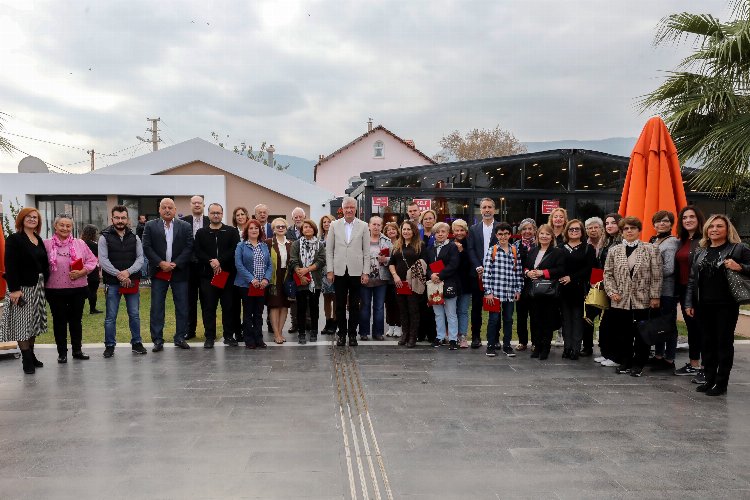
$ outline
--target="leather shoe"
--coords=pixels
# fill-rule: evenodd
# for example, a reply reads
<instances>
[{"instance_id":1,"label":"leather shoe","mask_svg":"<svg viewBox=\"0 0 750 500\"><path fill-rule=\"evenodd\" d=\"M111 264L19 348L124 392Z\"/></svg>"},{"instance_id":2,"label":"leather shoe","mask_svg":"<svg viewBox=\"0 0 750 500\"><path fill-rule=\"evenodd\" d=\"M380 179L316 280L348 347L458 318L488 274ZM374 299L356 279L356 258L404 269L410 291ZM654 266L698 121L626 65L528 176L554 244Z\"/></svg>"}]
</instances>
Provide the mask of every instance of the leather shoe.
<instances>
[{"instance_id":1,"label":"leather shoe","mask_svg":"<svg viewBox=\"0 0 750 500\"><path fill-rule=\"evenodd\" d=\"M348 345L353 347L354 346L358 346L358 342L356 338L357 337L350 337L349 340Z\"/></svg>"},{"instance_id":2,"label":"leather shoe","mask_svg":"<svg viewBox=\"0 0 750 500\"><path fill-rule=\"evenodd\" d=\"M707 383L703 383L705 384L701 384L696 387L696 392L706 392L711 388L713 387L713 384Z\"/></svg>"},{"instance_id":3,"label":"leather shoe","mask_svg":"<svg viewBox=\"0 0 750 500\"><path fill-rule=\"evenodd\" d=\"M185 340L189 340L195 338L196 336L196 334L194 333L190 333L185 336Z\"/></svg>"},{"instance_id":4,"label":"leather shoe","mask_svg":"<svg viewBox=\"0 0 750 500\"><path fill-rule=\"evenodd\" d=\"M718 396L726 394L727 390L727 386L720 386L717 384L705 391L705 395L710 396Z\"/></svg>"},{"instance_id":5,"label":"leather shoe","mask_svg":"<svg viewBox=\"0 0 750 500\"><path fill-rule=\"evenodd\" d=\"M90 356L80 351L76 352L73 352L72 355L73 359L82 360L86 360L90 359Z\"/></svg>"},{"instance_id":6,"label":"leather shoe","mask_svg":"<svg viewBox=\"0 0 750 500\"><path fill-rule=\"evenodd\" d=\"M59 364L63 364L67 363L67 356L58 356L57 361Z\"/></svg>"},{"instance_id":7,"label":"leather shoe","mask_svg":"<svg viewBox=\"0 0 750 500\"><path fill-rule=\"evenodd\" d=\"M158 352L163 351L163 344L159 343L160 344L154 344L154 347L152 348L152 352Z\"/></svg>"},{"instance_id":8,"label":"leather shoe","mask_svg":"<svg viewBox=\"0 0 750 500\"><path fill-rule=\"evenodd\" d=\"M347 345L346 344L346 338L341 336L340 335L337 339L337 343L335 344L340 347Z\"/></svg>"},{"instance_id":9,"label":"leather shoe","mask_svg":"<svg viewBox=\"0 0 750 500\"><path fill-rule=\"evenodd\" d=\"M477 340L472 340L471 344L471 348L473 349L477 349L481 347L482 345L481 340L475 339Z\"/></svg>"},{"instance_id":10,"label":"leather shoe","mask_svg":"<svg viewBox=\"0 0 750 500\"><path fill-rule=\"evenodd\" d=\"M239 344L239 342L235 339L231 337L225 337L223 341L224 344L230 346L238 346Z\"/></svg>"},{"instance_id":11,"label":"leather shoe","mask_svg":"<svg viewBox=\"0 0 750 500\"><path fill-rule=\"evenodd\" d=\"M204 341L204 345L203 347L207 349L210 349L214 347L214 342L216 342L212 339L207 339Z\"/></svg>"},{"instance_id":12,"label":"leather shoe","mask_svg":"<svg viewBox=\"0 0 750 500\"><path fill-rule=\"evenodd\" d=\"M184 340L173 343L175 346L180 348L183 349L190 349L190 345Z\"/></svg>"}]
</instances>

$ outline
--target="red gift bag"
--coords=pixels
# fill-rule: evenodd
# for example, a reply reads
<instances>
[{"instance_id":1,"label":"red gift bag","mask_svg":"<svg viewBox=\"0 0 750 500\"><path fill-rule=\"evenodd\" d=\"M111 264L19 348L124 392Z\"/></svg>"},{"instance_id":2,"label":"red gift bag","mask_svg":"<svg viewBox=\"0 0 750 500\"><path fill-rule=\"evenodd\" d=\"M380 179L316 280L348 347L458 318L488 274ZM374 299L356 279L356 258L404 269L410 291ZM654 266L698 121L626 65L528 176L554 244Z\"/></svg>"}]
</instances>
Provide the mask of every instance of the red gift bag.
<instances>
[{"instance_id":1,"label":"red gift bag","mask_svg":"<svg viewBox=\"0 0 750 500\"><path fill-rule=\"evenodd\" d=\"M501 304L499 299L497 298L494 299L493 304L489 304L487 298L488 297L484 297L483 302L483 309L484 311L493 312L499 313L501 308Z\"/></svg>"},{"instance_id":2,"label":"red gift bag","mask_svg":"<svg viewBox=\"0 0 750 500\"><path fill-rule=\"evenodd\" d=\"M154 277L161 280L166 281L171 281L172 276L172 272L171 271L167 271L159 270L155 275Z\"/></svg>"},{"instance_id":3,"label":"red gift bag","mask_svg":"<svg viewBox=\"0 0 750 500\"><path fill-rule=\"evenodd\" d=\"M213 286L222 289L226 288L225 287L230 273L225 271L222 271L214 275L210 283Z\"/></svg>"},{"instance_id":4,"label":"red gift bag","mask_svg":"<svg viewBox=\"0 0 750 500\"><path fill-rule=\"evenodd\" d=\"M300 276L295 272L293 274L293 278L296 285L301 286L302 284ZM312 278L311 273L308 272L304 277L308 280L308 285L311 281L312 283Z\"/></svg>"},{"instance_id":5,"label":"red gift bag","mask_svg":"<svg viewBox=\"0 0 750 500\"><path fill-rule=\"evenodd\" d=\"M383 256L390 256L390 249L386 247L380 250L380 255Z\"/></svg>"},{"instance_id":6,"label":"red gift bag","mask_svg":"<svg viewBox=\"0 0 750 500\"><path fill-rule=\"evenodd\" d=\"M446 267L441 259L434 262L432 262L429 266L430 270L434 273L438 273L438 274Z\"/></svg>"},{"instance_id":7,"label":"red gift bag","mask_svg":"<svg viewBox=\"0 0 750 500\"><path fill-rule=\"evenodd\" d=\"M71 270L80 271L84 269L83 261L82 258L77 258L77 259L71 262L70 267Z\"/></svg>"},{"instance_id":8,"label":"red gift bag","mask_svg":"<svg viewBox=\"0 0 750 500\"><path fill-rule=\"evenodd\" d=\"M248 288L248 294L246 295L253 297L260 297L264 296L265 292L265 288L256 287L251 284Z\"/></svg>"},{"instance_id":9,"label":"red gift bag","mask_svg":"<svg viewBox=\"0 0 750 500\"><path fill-rule=\"evenodd\" d=\"M590 280L590 285L594 285L602 281L603 281L603 269L592 268Z\"/></svg>"},{"instance_id":10,"label":"red gift bag","mask_svg":"<svg viewBox=\"0 0 750 500\"><path fill-rule=\"evenodd\" d=\"M400 295L410 295L412 294L412 290L408 282L405 281L401 281L402 285L400 288L396 286L396 293Z\"/></svg>"},{"instance_id":11,"label":"red gift bag","mask_svg":"<svg viewBox=\"0 0 750 500\"><path fill-rule=\"evenodd\" d=\"M120 286L118 292L123 295L128 294L134 294L138 293L140 280L133 280L131 281L131 285L130 287L126 287Z\"/></svg>"}]
</instances>

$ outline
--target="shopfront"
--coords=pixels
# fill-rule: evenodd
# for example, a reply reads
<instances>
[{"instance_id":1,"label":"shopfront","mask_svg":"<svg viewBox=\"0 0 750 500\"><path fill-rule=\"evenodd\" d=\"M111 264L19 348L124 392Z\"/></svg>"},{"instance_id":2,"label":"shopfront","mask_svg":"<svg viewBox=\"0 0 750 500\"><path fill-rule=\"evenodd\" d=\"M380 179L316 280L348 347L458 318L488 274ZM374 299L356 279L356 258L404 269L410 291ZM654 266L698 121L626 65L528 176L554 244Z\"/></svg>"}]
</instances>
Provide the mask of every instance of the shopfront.
<instances>
[{"instance_id":1,"label":"shopfront","mask_svg":"<svg viewBox=\"0 0 750 500\"><path fill-rule=\"evenodd\" d=\"M496 218L516 225L525 218L530 217L541 223L546 222L552 209L557 206L566 208L570 216L584 219L617 211L630 158L587 150L554 150L543 152L497 158L412 167L394 170L361 173L364 182L349 193L359 201L360 217L367 218L378 213L387 221L402 220L408 204L416 198L423 208L430 208L438 212L438 219L449 223L458 218L466 220L470 225L481 219L479 208L481 199L487 197L494 199L497 207ZM707 213L728 212L728 199L692 191L687 187L688 200L701 206Z\"/></svg>"}]
</instances>

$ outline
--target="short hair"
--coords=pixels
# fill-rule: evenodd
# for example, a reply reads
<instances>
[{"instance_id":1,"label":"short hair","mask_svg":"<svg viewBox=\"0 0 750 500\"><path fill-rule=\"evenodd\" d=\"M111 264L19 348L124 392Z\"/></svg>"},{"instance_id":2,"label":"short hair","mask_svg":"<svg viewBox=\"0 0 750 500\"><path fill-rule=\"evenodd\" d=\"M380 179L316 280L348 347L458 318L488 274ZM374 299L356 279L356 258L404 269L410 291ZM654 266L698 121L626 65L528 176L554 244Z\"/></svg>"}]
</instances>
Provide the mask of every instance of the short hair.
<instances>
[{"instance_id":1,"label":"short hair","mask_svg":"<svg viewBox=\"0 0 750 500\"><path fill-rule=\"evenodd\" d=\"M562 212L567 225L568 218L568 214L566 209L561 207L557 207L552 210L549 215L548 220L548 224L553 227L553 216L558 212Z\"/></svg>"},{"instance_id":2,"label":"short hair","mask_svg":"<svg viewBox=\"0 0 750 500\"><path fill-rule=\"evenodd\" d=\"M232 220L232 224L234 227L238 227L237 224L237 212L241 210L246 213L245 214L249 219L249 213L248 211L245 207L241 206L237 206L233 211Z\"/></svg>"},{"instance_id":3,"label":"short hair","mask_svg":"<svg viewBox=\"0 0 750 500\"><path fill-rule=\"evenodd\" d=\"M293 216L295 212L302 212L303 216L307 214L306 213L304 209L300 207L295 207L292 211L292 216Z\"/></svg>"},{"instance_id":4,"label":"short hair","mask_svg":"<svg viewBox=\"0 0 750 500\"><path fill-rule=\"evenodd\" d=\"M301 225L301 229L304 228L305 223L306 224L308 225L313 229L314 233L314 237L318 235L318 228L317 224L311 219L307 218L303 220Z\"/></svg>"},{"instance_id":5,"label":"short hair","mask_svg":"<svg viewBox=\"0 0 750 500\"><path fill-rule=\"evenodd\" d=\"M412 201L407 204L407 208L413 206L418 206L416 207L420 206L414 201Z\"/></svg>"},{"instance_id":6,"label":"short hair","mask_svg":"<svg viewBox=\"0 0 750 500\"><path fill-rule=\"evenodd\" d=\"M690 237L689 232L684 227L682 223L683 216L687 211L691 210L695 213L698 223L696 228L695 235L700 239L703 234L703 227L705 223L705 216L701 210L695 205L688 205L680 210L678 217L680 230L679 231L679 236L682 242L687 241Z\"/></svg>"},{"instance_id":7,"label":"short hair","mask_svg":"<svg viewBox=\"0 0 750 500\"><path fill-rule=\"evenodd\" d=\"M674 225L675 219L674 213L670 211L664 210L658 210L652 217L652 224L655 224L660 221L666 217L669 220L670 224Z\"/></svg>"},{"instance_id":8,"label":"short hair","mask_svg":"<svg viewBox=\"0 0 750 500\"><path fill-rule=\"evenodd\" d=\"M25 207L20 210L16 217L15 222L15 228L16 232L24 232L24 224L23 222L26 216L30 215L32 213L36 212L37 216L37 227L33 230L37 233L39 233L42 227L42 217L40 212L34 207Z\"/></svg>"},{"instance_id":9,"label":"short hair","mask_svg":"<svg viewBox=\"0 0 750 500\"><path fill-rule=\"evenodd\" d=\"M435 218L435 219L437 223L437 214L435 210L429 209L430 210L426 210L421 213L419 219L419 221L421 224L424 218L427 213L431 213Z\"/></svg>"},{"instance_id":10,"label":"short hair","mask_svg":"<svg viewBox=\"0 0 750 500\"><path fill-rule=\"evenodd\" d=\"M205 199L204 195L198 194L194 195L193 196L192 194L191 199L195 197L198 197L205 201Z\"/></svg>"},{"instance_id":11,"label":"short hair","mask_svg":"<svg viewBox=\"0 0 750 500\"><path fill-rule=\"evenodd\" d=\"M709 217L704 224L702 233L703 235L699 243L700 247L706 247L710 245L710 240L707 234L709 226L716 220L719 219L723 220L727 226L727 241L733 244L737 244L741 243L741 239L735 227L727 215L723 214L714 214Z\"/></svg>"},{"instance_id":12,"label":"short hair","mask_svg":"<svg viewBox=\"0 0 750 500\"><path fill-rule=\"evenodd\" d=\"M267 205L262 203L258 203L254 208L254 213L256 212L262 207L266 208L267 211L268 209Z\"/></svg>"},{"instance_id":13,"label":"short hair","mask_svg":"<svg viewBox=\"0 0 750 500\"><path fill-rule=\"evenodd\" d=\"M626 216L619 221L618 226L622 232L624 226L628 225L637 227L638 231L642 231L642 223L640 219L634 216Z\"/></svg>"},{"instance_id":14,"label":"short hair","mask_svg":"<svg viewBox=\"0 0 750 500\"><path fill-rule=\"evenodd\" d=\"M378 215L372 215L370 218L370 223L371 221L372 223L373 219L380 219L381 222L385 222L384 221L382 217Z\"/></svg>"},{"instance_id":15,"label":"short hair","mask_svg":"<svg viewBox=\"0 0 750 500\"><path fill-rule=\"evenodd\" d=\"M383 230L382 229L383 234L387 236L388 229L395 229L397 234L397 238L400 237L400 230L398 224L394 222L389 222L384 225Z\"/></svg>"},{"instance_id":16,"label":"short hair","mask_svg":"<svg viewBox=\"0 0 750 500\"><path fill-rule=\"evenodd\" d=\"M222 210L222 214L224 210L222 205L219 203L213 202L208 205L208 209L210 212L210 208L213 206L217 206Z\"/></svg>"},{"instance_id":17,"label":"short hair","mask_svg":"<svg viewBox=\"0 0 750 500\"><path fill-rule=\"evenodd\" d=\"M258 227L259 231L258 241L264 241L266 238L263 227L259 221L255 219L249 219L248 223L244 229L242 234L243 240L248 241L248 230L251 225Z\"/></svg>"},{"instance_id":18,"label":"short hair","mask_svg":"<svg viewBox=\"0 0 750 500\"><path fill-rule=\"evenodd\" d=\"M281 217L277 217L279 218L275 218L271 223L271 226L272 230L275 229L275 228L278 223L282 223L286 226L288 226L289 225L286 219Z\"/></svg>"},{"instance_id":19,"label":"short hair","mask_svg":"<svg viewBox=\"0 0 750 500\"><path fill-rule=\"evenodd\" d=\"M74 221L73 216L67 213L59 213L61 214L57 214L53 222L53 228L60 220L64 219L68 219L72 221L73 222Z\"/></svg>"},{"instance_id":20,"label":"short hair","mask_svg":"<svg viewBox=\"0 0 750 500\"><path fill-rule=\"evenodd\" d=\"M449 225L447 223L443 222L438 222L432 227L433 232L436 232L441 229L445 229L450 233L451 230Z\"/></svg>"},{"instance_id":21,"label":"short hair","mask_svg":"<svg viewBox=\"0 0 750 500\"><path fill-rule=\"evenodd\" d=\"M84 225L81 235L81 239L85 241L96 242L96 235L98 231L97 227L91 224Z\"/></svg>"},{"instance_id":22,"label":"short hair","mask_svg":"<svg viewBox=\"0 0 750 500\"><path fill-rule=\"evenodd\" d=\"M585 224L584 224L587 229L589 226L598 224L600 227L604 228L604 223L600 217L594 217L586 219Z\"/></svg>"},{"instance_id":23,"label":"short hair","mask_svg":"<svg viewBox=\"0 0 750 500\"><path fill-rule=\"evenodd\" d=\"M554 231L553 227L549 224L546 224L546 223L539 226L536 233L538 239L539 234L542 232L546 232L550 234L553 238L553 241L550 242L550 245L553 246L555 245L554 238Z\"/></svg>"},{"instance_id":24,"label":"short hair","mask_svg":"<svg viewBox=\"0 0 750 500\"><path fill-rule=\"evenodd\" d=\"M498 224L495 229L494 233L496 234L501 231L506 231L510 233L512 233L512 226L508 223L503 221Z\"/></svg>"},{"instance_id":25,"label":"short hair","mask_svg":"<svg viewBox=\"0 0 750 500\"><path fill-rule=\"evenodd\" d=\"M357 202L355 198L348 196L347 196L342 199L342 204L341 206L343 209L344 205L350 204L354 204L355 208L357 206Z\"/></svg>"},{"instance_id":26,"label":"short hair","mask_svg":"<svg viewBox=\"0 0 750 500\"><path fill-rule=\"evenodd\" d=\"M531 218L526 218L519 223L518 230L520 231L526 226L531 226L535 231L537 227L535 220Z\"/></svg>"},{"instance_id":27,"label":"short hair","mask_svg":"<svg viewBox=\"0 0 750 500\"><path fill-rule=\"evenodd\" d=\"M566 244L569 240L568 232L571 225L576 224L580 225L581 233L581 239L583 239L583 232L585 228L583 222L579 219L573 219L569 221L568 221L566 225L563 234L563 239Z\"/></svg>"},{"instance_id":28,"label":"short hair","mask_svg":"<svg viewBox=\"0 0 750 500\"><path fill-rule=\"evenodd\" d=\"M481 204L486 201L491 203L494 209L496 206L496 204L493 198L485 197L480 200L480 206L481 208Z\"/></svg>"},{"instance_id":29,"label":"short hair","mask_svg":"<svg viewBox=\"0 0 750 500\"><path fill-rule=\"evenodd\" d=\"M461 227L468 232L469 229L466 221L462 219L457 219L452 222L452 228L454 232L456 227Z\"/></svg>"},{"instance_id":30,"label":"short hair","mask_svg":"<svg viewBox=\"0 0 750 500\"><path fill-rule=\"evenodd\" d=\"M126 206L124 205L115 205L111 210L111 215L114 215L115 212L123 212L128 213L128 210Z\"/></svg>"}]
</instances>

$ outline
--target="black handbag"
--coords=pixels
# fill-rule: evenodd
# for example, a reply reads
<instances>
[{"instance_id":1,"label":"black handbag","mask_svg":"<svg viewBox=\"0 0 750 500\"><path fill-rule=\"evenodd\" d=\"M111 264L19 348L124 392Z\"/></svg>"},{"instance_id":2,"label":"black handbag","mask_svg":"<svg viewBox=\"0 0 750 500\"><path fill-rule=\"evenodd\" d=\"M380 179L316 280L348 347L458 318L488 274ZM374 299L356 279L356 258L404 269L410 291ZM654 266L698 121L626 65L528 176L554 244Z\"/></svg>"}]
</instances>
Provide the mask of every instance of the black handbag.
<instances>
[{"instance_id":1,"label":"black handbag","mask_svg":"<svg viewBox=\"0 0 750 500\"><path fill-rule=\"evenodd\" d=\"M554 280L542 278L530 280L529 293L530 298L539 298L543 297L552 298L558 297L559 293L559 280Z\"/></svg>"},{"instance_id":2,"label":"black handbag","mask_svg":"<svg viewBox=\"0 0 750 500\"><path fill-rule=\"evenodd\" d=\"M736 303L743 305L744 304L750 304L750 277L739 272L726 268L725 267L727 280L729 286L730 292ZM729 255L731 259L737 246L736 243Z\"/></svg>"},{"instance_id":3,"label":"black handbag","mask_svg":"<svg viewBox=\"0 0 750 500\"><path fill-rule=\"evenodd\" d=\"M646 320L637 321L637 329L644 343L650 346L666 342L669 333L674 327L674 326L669 315L662 315L651 317L651 313L649 310L649 318Z\"/></svg>"}]
</instances>

